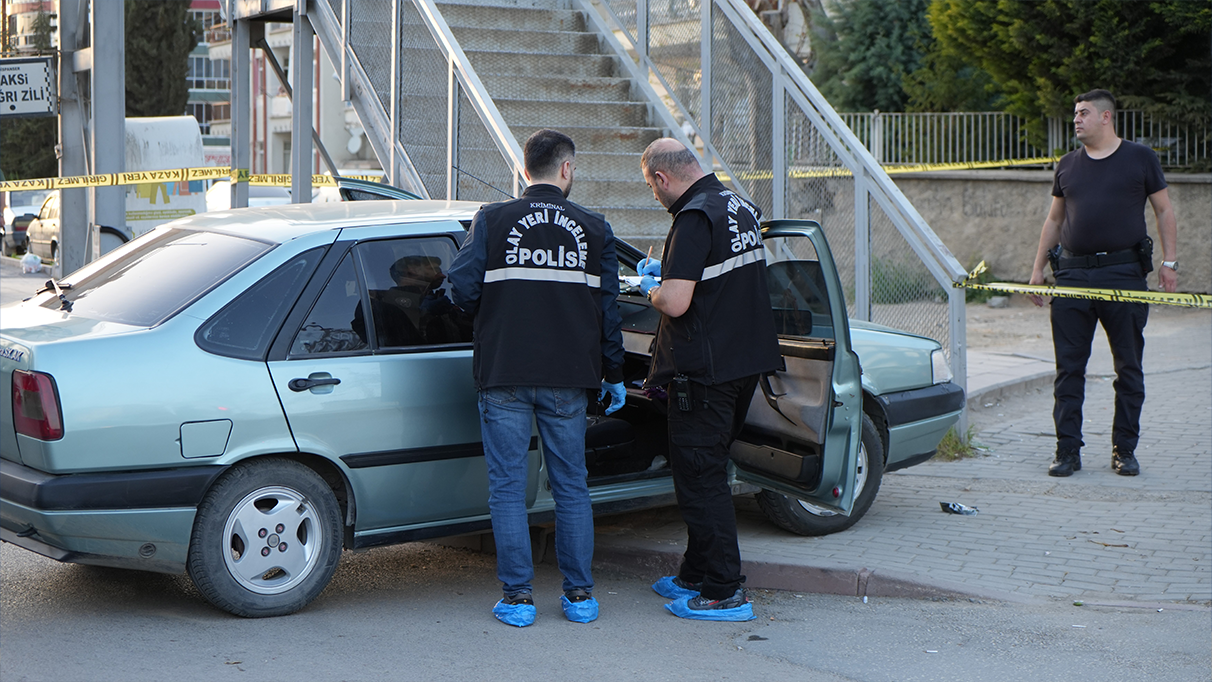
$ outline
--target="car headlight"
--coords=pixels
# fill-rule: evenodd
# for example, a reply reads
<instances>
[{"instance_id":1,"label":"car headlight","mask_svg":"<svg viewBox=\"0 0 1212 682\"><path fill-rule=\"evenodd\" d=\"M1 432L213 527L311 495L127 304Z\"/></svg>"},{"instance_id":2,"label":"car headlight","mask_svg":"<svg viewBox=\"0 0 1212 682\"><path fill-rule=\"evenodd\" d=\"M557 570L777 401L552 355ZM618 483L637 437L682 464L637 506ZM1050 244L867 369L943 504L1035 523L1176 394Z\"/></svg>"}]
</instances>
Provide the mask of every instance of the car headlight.
<instances>
[{"instance_id":1,"label":"car headlight","mask_svg":"<svg viewBox=\"0 0 1212 682\"><path fill-rule=\"evenodd\" d=\"M948 382L952 380L953 376L946 357L942 349L932 350L931 359L932 380L934 384L938 384Z\"/></svg>"}]
</instances>

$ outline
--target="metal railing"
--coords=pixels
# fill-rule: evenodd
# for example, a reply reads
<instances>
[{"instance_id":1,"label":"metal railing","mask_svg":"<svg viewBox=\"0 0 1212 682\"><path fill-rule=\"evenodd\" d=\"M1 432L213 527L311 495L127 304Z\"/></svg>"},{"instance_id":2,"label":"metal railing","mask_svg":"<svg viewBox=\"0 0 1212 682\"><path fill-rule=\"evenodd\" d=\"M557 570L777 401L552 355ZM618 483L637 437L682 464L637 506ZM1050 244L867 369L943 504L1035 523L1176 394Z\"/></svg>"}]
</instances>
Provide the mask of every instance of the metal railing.
<instances>
[{"instance_id":1,"label":"metal railing","mask_svg":"<svg viewBox=\"0 0 1212 682\"><path fill-rule=\"evenodd\" d=\"M785 50L742 0L700 0L690 3L667 0L577 0L588 10L597 11L625 44L629 58L661 92L663 101L702 155L705 163L729 175L736 188L751 197L769 217L815 219L823 225L844 283L850 315L939 339L947 351L956 382L966 384L964 292L950 285L966 276L962 267L891 180L851 127L829 104Z\"/></svg>"},{"instance_id":2,"label":"metal railing","mask_svg":"<svg viewBox=\"0 0 1212 682\"><path fill-rule=\"evenodd\" d=\"M1046 140L1037 145L1032 143L1027 119L1003 112L908 113L875 111L839 113L843 120L878 162L885 165L917 165L1027 160L1052 157L1077 148L1072 119L1060 117L1046 118ZM1116 111L1116 130L1123 138L1149 146L1156 151L1163 166L1172 169L1192 169L1207 165L1212 149L1212 136L1207 129L1168 122L1141 111ZM798 128L790 131L789 143L801 158L811 158L810 139Z\"/></svg>"}]
</instances>

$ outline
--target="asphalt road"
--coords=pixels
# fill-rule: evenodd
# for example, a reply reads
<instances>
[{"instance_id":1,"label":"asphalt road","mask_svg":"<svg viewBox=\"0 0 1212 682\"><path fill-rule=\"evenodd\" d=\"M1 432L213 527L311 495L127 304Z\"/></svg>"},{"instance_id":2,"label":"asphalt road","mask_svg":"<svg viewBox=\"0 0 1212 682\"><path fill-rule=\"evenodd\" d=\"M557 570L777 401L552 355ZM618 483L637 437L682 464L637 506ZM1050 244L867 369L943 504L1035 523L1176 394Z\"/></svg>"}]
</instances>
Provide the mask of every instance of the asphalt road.
<instances>
[{"instance_id":1,"label":"asphalt road","mask_svg":"<svg viewBox=\"0 0 1212 682\"><path fill-rule=\"evenodd\" d=\"M653 577L599 571L595 577L603 616L589 626L565 622L558 605L560 578L553 566L540 565L535 585L539 617L535 625L519 630L496 622L489 610L499 595L492 556L466 550L417 543L345 555L332 583L310 607L290 617L243 620L209 607L185 577L59 564L6 544L0 548L0 680L16 681L267 680L625 680L802 680L808 682L908 682L917 680L1113 682L1146 679L1155 682L1206 680L1212 667L1206 609L1118 609L988 602L873 599L763 591L752 593L759 620L740 624L682 621L667 613L649 585Z\"/></svg>"}]
</instances>

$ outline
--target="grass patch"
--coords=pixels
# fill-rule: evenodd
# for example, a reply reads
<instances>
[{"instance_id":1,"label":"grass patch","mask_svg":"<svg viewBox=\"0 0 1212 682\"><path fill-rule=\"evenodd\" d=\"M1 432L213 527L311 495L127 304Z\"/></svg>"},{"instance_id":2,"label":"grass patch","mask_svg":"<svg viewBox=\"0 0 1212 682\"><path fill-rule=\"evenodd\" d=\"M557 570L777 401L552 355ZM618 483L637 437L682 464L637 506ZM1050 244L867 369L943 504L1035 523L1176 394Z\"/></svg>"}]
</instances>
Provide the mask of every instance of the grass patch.
<instances>
[{"instance_id":1,"label":"grass patch","mask_svg":"<svg viewBox=\"0 0 1212 682\"><path fill-rule=\"evenodd\" d=\"M962 439L954 426L945 435L939 445L934 459L946 461L954 461L966 458L973 458L980 454L979 450L974 441L974 427L970 426Z\"/></svg>"}]
</instances>

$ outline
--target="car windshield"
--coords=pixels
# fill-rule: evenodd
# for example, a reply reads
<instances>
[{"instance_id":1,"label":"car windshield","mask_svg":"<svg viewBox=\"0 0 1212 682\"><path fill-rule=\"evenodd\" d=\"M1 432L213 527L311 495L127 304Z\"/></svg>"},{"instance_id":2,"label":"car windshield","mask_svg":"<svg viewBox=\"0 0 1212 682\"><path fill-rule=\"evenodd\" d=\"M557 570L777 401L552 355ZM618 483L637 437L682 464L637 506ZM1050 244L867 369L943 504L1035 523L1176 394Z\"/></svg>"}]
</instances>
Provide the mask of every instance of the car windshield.
<instances>
[{"instance_id":1,"label":"car windshield","mask_svg":"<svg viewBox=\"0 0 1212 682\"><path fill-rule=\"evenodd\" d=\"M118 250L74 273L60 284L72 313L83 317L146 327L159 324L272 248L272 244L237 236L171 228L154 232ZM52 291L39 303L44 307L60 310L61 302Z\"/></svg>"},{"instance_id":2,"label":"car windshield","mask_svg":"<svg viewBox=\"0 0 1212 682\"><path fill-rule=\"evenodd\" d=\"M24 190L22 191L14 191L9 194L9 205L14 206L27 206L40 207L44 200L51 190Z\"/></svg>"}]
</instances>

